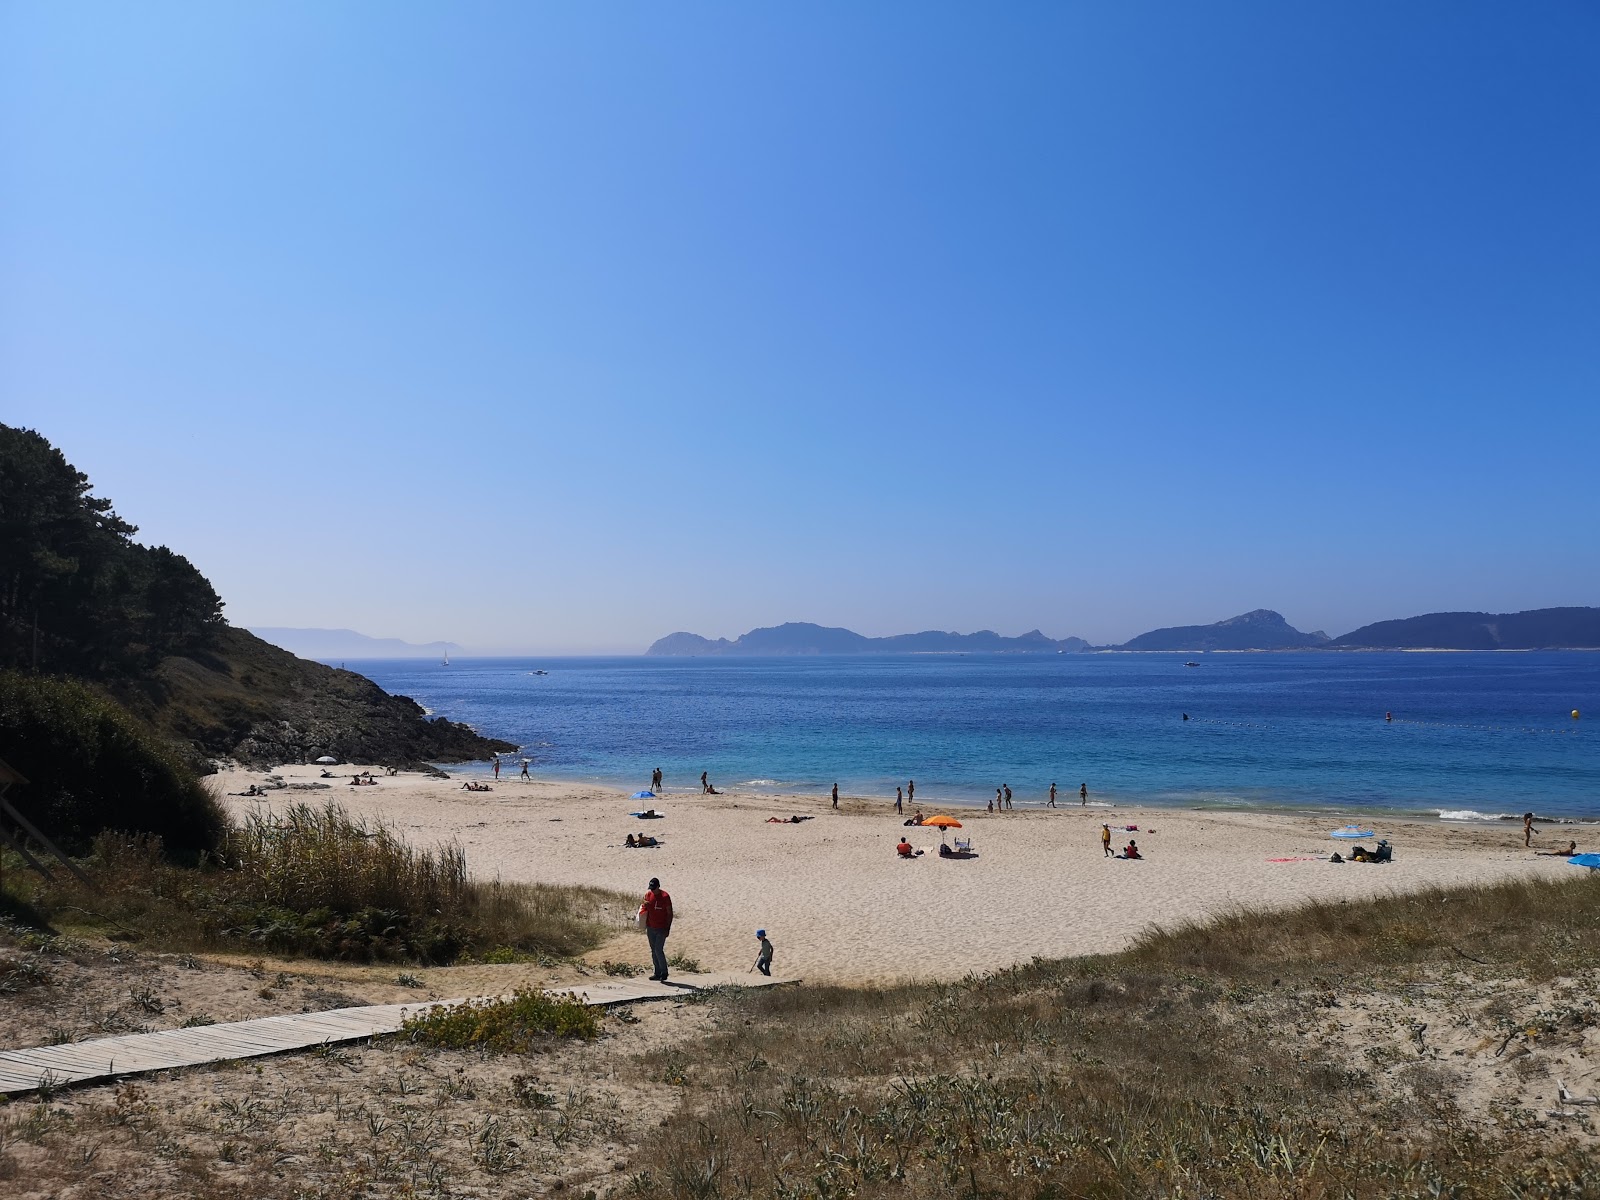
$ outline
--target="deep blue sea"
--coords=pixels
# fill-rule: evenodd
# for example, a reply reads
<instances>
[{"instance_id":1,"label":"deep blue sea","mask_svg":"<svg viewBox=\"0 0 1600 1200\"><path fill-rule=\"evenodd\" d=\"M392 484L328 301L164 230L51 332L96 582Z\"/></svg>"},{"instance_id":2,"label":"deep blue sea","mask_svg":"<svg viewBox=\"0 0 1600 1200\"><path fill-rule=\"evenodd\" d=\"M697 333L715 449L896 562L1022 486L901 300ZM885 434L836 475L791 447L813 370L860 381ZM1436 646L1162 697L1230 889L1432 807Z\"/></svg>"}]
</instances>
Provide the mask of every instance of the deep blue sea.
<instances>
[{"instance_id":1,"label":"deep blue sea","mask_svg":"<svg viewBox=\"0 0 1600 1200\"><path fill-rule=\"evenodd\" d=\"M817 793L837 781L845 794L893 797L895 785L916 778L918 802L981 803L1004 783L1030 807L1057 781L1063 803L1076 803L1081 782L1095 801L1496 816L1534 809L1541 815L1600 819L1600 653L1372 653L726 658L576 658L350 661L346 665L439 714L523 746L538 775L644 787L656 765L664 770L667 790L697 787L702 769L718 787Z\"/></svg>"}]
</instances>

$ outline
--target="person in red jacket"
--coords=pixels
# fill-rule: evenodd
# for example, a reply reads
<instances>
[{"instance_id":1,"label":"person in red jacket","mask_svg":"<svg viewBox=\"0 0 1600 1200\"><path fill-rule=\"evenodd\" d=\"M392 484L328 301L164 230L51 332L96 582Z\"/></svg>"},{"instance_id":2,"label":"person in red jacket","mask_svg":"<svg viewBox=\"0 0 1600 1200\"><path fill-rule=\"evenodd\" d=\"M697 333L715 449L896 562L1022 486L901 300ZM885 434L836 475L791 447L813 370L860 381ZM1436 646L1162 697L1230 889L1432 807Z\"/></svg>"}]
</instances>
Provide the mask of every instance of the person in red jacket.
<instances>
[{"instance_id":1,"label":"person in red jacket","mask_svg":"<svg viewBox=\"0 0 1600 1200\"><path fill-rule=\"evenodd\" d=\"M658 878L652 878L638 913L644 924L651 951L654 973L650 976L651 980L666 982L668 975L668 963L664 948L673 920L673 911L671 897L661 886Z\"/></svg>"}]
</instances>

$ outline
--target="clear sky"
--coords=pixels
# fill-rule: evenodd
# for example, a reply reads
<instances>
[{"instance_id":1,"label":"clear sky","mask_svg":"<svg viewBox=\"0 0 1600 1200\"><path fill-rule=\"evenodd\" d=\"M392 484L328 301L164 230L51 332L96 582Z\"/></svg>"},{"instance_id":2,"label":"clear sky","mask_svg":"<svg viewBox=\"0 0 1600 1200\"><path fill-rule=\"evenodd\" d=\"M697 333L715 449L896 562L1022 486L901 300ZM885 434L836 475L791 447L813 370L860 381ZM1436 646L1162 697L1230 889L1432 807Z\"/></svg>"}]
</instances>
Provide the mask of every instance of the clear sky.
<instances>
[{"instance_id":1,"label":"clear sky","mask_svg":"<svg viewBox=\"0 0 1600 1200\"><path fill-rule=\"evenodd\" d=\"M1121 640L1152 626L1215 620L1261 606L1329 634L1420 611L1600 603L1600 8L1589 2L1025 4L5 3L0 3L0 420L41 430L152 540L184 552L217 584L235 624L324 626L488 649L633 652L673 629L731 637L752 626L807 619L878 634L943 627Z\"/></svg>"}]
</instances>

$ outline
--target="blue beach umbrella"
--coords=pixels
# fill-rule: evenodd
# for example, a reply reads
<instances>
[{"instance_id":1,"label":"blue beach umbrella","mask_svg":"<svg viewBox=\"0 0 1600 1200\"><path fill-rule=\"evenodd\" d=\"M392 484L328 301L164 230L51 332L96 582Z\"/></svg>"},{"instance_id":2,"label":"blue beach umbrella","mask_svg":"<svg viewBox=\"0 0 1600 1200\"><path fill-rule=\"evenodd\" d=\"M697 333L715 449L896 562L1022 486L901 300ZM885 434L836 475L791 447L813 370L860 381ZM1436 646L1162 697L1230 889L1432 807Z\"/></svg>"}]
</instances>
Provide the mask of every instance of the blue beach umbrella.
<instances>
[{"instance_id":1,"label":"blue beach umbrella","mask_svg":"<svg viewBox=\"0 0 1600 1200\"><path fill-rule=\"evenodd\" d=\"M1568 860L1569 864L1585 867L1596 870L1600 870L1600 853L1584 853L1571 856Z\"/></svg>"},{"instance_id":2,"label":"blue beach umbrella","mask_svg":"<svg viewBox=\"0 0 1600 1200\"><path fill-rule=\"evenodd\" d=\"M1375 836L1374 831L1370 829L1361 829L1354 825L1348 825L1340 829L1331 832L1330 836L1334 838L1354 840L1367 838Z\"/></svg>"},{"instance_id":3,"label":"blue beach umbrella","mask_svg":"<svg viewBox=\"0 0 1600 1200\"><path fill-rule=\"evenodd\" d=\"M656 798L655 793L649 790L641 790L632 794L629 798L638 799L651 799Z\"/></svg>"}]
</instances>

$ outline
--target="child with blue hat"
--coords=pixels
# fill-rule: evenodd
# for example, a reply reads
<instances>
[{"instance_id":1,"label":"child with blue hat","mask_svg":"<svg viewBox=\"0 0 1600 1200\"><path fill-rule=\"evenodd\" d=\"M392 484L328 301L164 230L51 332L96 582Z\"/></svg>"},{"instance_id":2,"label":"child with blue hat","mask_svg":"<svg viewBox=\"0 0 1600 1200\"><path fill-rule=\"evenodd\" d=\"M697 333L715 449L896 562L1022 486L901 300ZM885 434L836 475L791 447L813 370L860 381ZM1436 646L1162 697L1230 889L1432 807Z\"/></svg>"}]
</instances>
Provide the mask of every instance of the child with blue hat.
<instances>
[{"instance_id":1,"label":"child with blue hat","mask_svg":"<svg viewBox=\"0 0 1600 1200\"><path fill-rule=\"evenodd\" d=\"M756 930L756 936L760 942L760 947L758 955L752 969L759 969L762 974L771 977L771 964L774 952L773 944L768 938L765 929Z\"/></svg>"}]
</instances>

